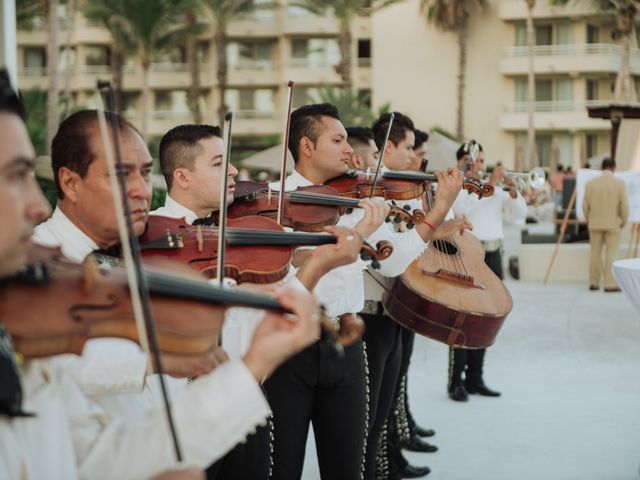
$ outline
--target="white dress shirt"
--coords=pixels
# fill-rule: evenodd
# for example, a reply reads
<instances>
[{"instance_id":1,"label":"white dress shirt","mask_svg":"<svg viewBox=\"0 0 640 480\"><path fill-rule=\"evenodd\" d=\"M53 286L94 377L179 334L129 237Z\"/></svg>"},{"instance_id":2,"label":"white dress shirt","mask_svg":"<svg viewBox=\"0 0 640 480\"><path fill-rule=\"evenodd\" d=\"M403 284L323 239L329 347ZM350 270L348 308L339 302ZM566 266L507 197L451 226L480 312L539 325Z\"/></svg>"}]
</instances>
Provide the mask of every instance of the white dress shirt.
<instances>
[{"instance_id":1,"label":"white dress shirt","mask_svg":"<svg viewBox=\"0 0 640 480\"><path fill-rule=\"evenodd\" d=\"M172 452L172 444L156 387L157 376L152 375L145 381L146 358L135 343L117 339L98 339L86 342L87 356L63 355L44 360L36 360L25 363L23 382L27 409L38 410L37 425L28 418L6 420L11 426L9 435L14 436L9 455L23 460L11 463L13 472L38 472L46 467L48 475L34 475L28 478L55 478L56 469L40 462L43 442L56 441L61 443L59 450L74 450L80 478L146 478L177 465ZM173 394L173 411L186 462L204 469L225 454L268 417L270 409L258 384L242 361L232 359L209 374L200 377L187 388L185 380L168 379L177 394ZM37 227L33 241L50 246L61 246L64 253L73 259L82 260L94 249L95 244L67 218L59 208L52 217ZM47 391L45 398L52 397L51 405L40 410L41 391ZM56 424L48 417L54 410L57 417L66 418L68 424ZM65 474L56 478L75 478L78 474L65 466ZM67 465L66 456L61 455L60 465ZM12 473L1 478L23 478ZM50 425L45 434L38 425ZM60 416L60 406L64 407L66 416ZM4 455L6 442L2 442L1 447ZM66 442L70 437L74 448Z\"/></svg>"},{"instance_id":2,"label":"white dress shirt","mask_svg":"<svg viewBox=\"0 0 640 480\"><path fill-rule=\"evenodd\" d=\"M479 240L484 241L502 240L504 237L503 220L523 227L526 216L526 204L519 192L514 200L508 192L500 188L495 188L493 195L488 197L479 198L475 195L469 195L466 190L462 190L453 204L452 209L456 217L466 216L473 225L473 233Z\"/></svg>"},{"instance_id":3,"label":"white dress shirt","mask_svg":"<svg viewBox=\"0 0 640 480\"><path fill-rule=\"evenodd\" d=\"M91 479L145 479L177 466L163 408L149 408L134 420L113 416L82 391L74 378L73 365L66 356L26 362L21 371L26 410L38 414L31 418L0 418L0 479L28 479L73 480L78 478ZM269 415L269 407L256 381L241 361L230 361L217 368L213 373L200 377L175 397L172 405L176 427L186 464L204 468L228 452Z\"/></svg>"}]
</instances>

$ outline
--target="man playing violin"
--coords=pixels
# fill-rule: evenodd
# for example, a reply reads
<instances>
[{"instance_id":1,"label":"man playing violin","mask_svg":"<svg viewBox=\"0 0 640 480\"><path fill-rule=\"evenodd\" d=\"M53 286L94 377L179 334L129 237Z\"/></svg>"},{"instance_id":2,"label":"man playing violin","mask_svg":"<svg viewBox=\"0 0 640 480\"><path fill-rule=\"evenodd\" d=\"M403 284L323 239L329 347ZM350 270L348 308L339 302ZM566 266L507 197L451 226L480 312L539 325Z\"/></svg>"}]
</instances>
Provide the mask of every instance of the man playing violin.
<instances>
[{"instance_id":1,"label":"man playing violin","mask_svg":"<svg viewBox=\"0 0 640 480\"><path fill-rule=\"evenodd\" d=\"M282 366L265 384L274 413L275 435L273 477L277 479L299 478L301 474L309 423L313 423L321 478L360 478L367 423L367 389L364 344L360 341L345 349L345 358L340 360L321 344L313 345ZM294 172L286 178L285 187L287 191L314 184L320 185L348 171L353 150L347 141L347 133L340 120L336 108L328 103L301 107L292 113L288 147L295 161ZM379 240L391 241L395 244L393 254L380 265L382 271L391 276L400 274L423 247L424 241L417 233L400 243L394 234L383 224L390 208L382 199L368 199L361 203L362 209L356 209L342 216L338 224L355 228L369 243L376 244ZM334 269L322 278L314 291L317 298L324 303L333 317L359 312L364 304L363 273L366 263L358 261L350 265ZM452 191L460 188L452 178ZM273 183L271 189L280 190L280 184Z\"/></svg>"},{"instance_id":2,"label":"man playing violin","mask_svg":"<svg viewBox=\"0 0 640 480\"><path fill-rule=\"evenodd\" d=\"M150 213L173 218L183 218L187 224L200 223L209 224L213 223L213 214L219 210L221 179L225 149L220 128L208 125L187 124L175 127L165 134L160 143L160 165L167 183L168 191L164 206ZM304 291L313 290L321 276L326 272L337 266L354 261L362 243L358 234L352 230L342 227L328 227L328 231L338 236L338 244L322 246L314 251L301 268L287 278L286 283ZM227 478L231 475L237 479L267 478L270 464L269 439L268 431L261 429L220 462L207 471L208 478ZM229 314L222 331L223 346L232 357L243 354L262 315L259 311L248 312L244 308L242 318L235 314ZM227 183L227 203L234 201L234 176L239 172L229 163Z\"/></svg>"},{"instance_id":3,"label":"man playing violin","mask_svg":"<svg viewBox=\"0 0 640 480\"><path fill-rule=\"evenodd\" d=\"M88 395L83 359L64 355L42 360L27 360L21 369L25 410L37 412L36 418L13 418L23 410L20 405L8 408L9 416L1 418L0 478L146 478L176 466L163 412L153 401L136 401L149 393L121 396L122 410L108 404L104 389L100 395ZM288 356L316 339L320 315L316 303L309 295L288 289L277 293L279 301L299 317L295 322L277 314L269 314L257 329L250 349L242 359L229 361L197 379L174 398L173 405L177 429L187 462L202 468L219 458L269 415L269 409L258 383ZM80 247L88 254L93 246L111 247L118 242L113 229L103 218L115 218L111 211L112 200L104 187L106 174L95 112L88 116L80 112L85 121L75 138L88 144L91 157L85 170L70 165L58 157L54 159L61 203L59 212L67 221L61 229L43 226L39 238L60 234L60 244L78 257ZM32 176L33 153L20 112L0 104L2 134L7 136L0 149L0 171L7 188L2 189L4 201L0 219L13 222L17 233L13 239L3 233L0 249L4 275L13 273L24 261L28 236L34 224L49 212ZM145 175L148 153L134 129L129 129L120 146L133 145L133 154L124 153L128 175L127 194L136 199L134 220L136 228L147 214L143 211L150 197L150 189ZM115 381L130 378L127 371L112 372L108 364L102 366L102 374L112 378L107 388L111 392L134 390L133 386ZM90 202L93 193L104 201L101 219L79 202ZM58 136L67 134L72 121L62 123ZM7 96L8 82L5 75L3 97ZM123 416L123 409L136 411ZM98 379L93 379L93 386L100 387ZM68 209L64 200L75 204ZM143 378L137 382L143 388L145 382ZM118 350L103 350L118 355ZM120 367L135 369L134 364ZM65 235L77 241L65 241Z\"/></svg>"},{"instance_id":4,"label":"man playing violin","mask_svg":"<svg viewBox=\"0 0 640 480\"><path fill-rule=\"evenodd\" d=\"M367 127L347 127L346 130L348 135L347 140L353 151L350 158L349 166L355 169L376 171L378 160L378 148L375 143L371 129Z\"/></svg>"},{"instance_id":5,"label":"man playing violin","mask_svg":"<svg viewBox=\"0 0 640 480\"><path fill-rule=\"evenodd\" d=\"M364 278L365 303L362 316L367 327L364 339L367 345L369 372L371 419L367 442L365 465L365 478L374 478L376 474L376 457L381 434L390 412L397 388L402 357L402 334L404 329L385 315L381 300L386 282L384 277L393 277L381 269L380 274L368 271ZM447 173L437 173L440 193L438 200L431 210L426 208L427 214L425 221L411 230L401 232L396 230L392 224L387 224L383 227L395 238L398 245L409 244L410 248L402 247L412 254L397 264L402 273L411 262L421 254L430 240L446 237L462 227L456 223L444 221L445 216L460 190L463 174L451 168ZM409 170L416 159L413 148L415 142L414 125L410 118L398 112L394 112L395 117L386 145L384 141L389 124L390 114L383 114L372 126L373 137L381 153L384 151L382 168L397 170ZM382 474L421 476L429 473L428 467L412 467L407 464L402 472L387 472ZM423 203L418 199L401 202L413 208L423 208ZM436 448L423 442L421 451L435 451Z\"/></svg>"}]
</instances>

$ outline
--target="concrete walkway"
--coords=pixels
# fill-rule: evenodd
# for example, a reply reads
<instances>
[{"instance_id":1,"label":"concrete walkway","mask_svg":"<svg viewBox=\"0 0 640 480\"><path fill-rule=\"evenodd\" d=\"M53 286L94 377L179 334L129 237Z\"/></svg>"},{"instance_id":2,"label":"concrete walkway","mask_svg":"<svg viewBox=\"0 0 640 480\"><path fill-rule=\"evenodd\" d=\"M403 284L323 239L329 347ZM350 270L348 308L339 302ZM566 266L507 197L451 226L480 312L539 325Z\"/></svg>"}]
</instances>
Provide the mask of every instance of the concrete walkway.
<instances>
[{"instance_id":1,"label":"concrete walkway","mask_svg":"<svg viewBox=\"0 0 640 480\"><path fill-rule=\"evenodd\" d=\"M438 480L638 480L640 460L640 316L622 293L589 292L586 285L568 284L544 285L506 281L514 299L514 307L495 344L487 353L484 378L489 387L502 391L503 396L497 399L472 396L468 403L452 402L446 395L448 352L447 346L421 337L417 338L409 378L410 400L413 411L420 424L438 431L432 441L441 449L435 454L408 454L413 464L431 466L432 472L426 479ZM312 435L310 435L303 479L319 479Z\"/></svg>"}]
</instances>

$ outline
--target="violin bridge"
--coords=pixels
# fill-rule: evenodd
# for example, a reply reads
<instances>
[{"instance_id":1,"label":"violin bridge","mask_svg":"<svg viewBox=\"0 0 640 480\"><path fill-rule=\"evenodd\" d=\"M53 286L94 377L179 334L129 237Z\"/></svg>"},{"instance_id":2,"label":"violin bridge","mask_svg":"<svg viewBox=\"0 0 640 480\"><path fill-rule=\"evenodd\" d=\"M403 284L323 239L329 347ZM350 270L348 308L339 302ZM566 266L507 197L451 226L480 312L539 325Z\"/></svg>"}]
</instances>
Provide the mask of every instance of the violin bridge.
<instances>
[{"instance_id":1,"label":"violin bridge","mask_svg":"<svg viewBox=\"0 0 640 480\"><path fill-rule=\"evenodd\" d=\"M268 206L271 206L272 194L272 190L269 186L268 188L267 197Z\"/></svg>"}]
</instances>

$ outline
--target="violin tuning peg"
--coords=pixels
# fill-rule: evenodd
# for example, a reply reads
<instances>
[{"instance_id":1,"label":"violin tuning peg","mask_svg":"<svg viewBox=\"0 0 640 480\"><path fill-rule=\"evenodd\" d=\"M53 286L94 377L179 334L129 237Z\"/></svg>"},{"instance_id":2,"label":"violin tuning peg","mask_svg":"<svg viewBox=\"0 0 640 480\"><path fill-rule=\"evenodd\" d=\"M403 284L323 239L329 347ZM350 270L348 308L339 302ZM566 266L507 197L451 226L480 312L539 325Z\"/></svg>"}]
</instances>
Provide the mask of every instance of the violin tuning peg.
<instances>
[{"instance_id":1,"label":"violin tuning peg","mask_svg":"<svg viewBox=\"0 0 640 480\"><path fill-rule=\"evenodd\" d=\"M380 269L380 262L376 260L373 260L371 264L372 268L376 270Z\"/></svg>"},{"instance_id":2,"label":"violin tuning peg","mask_svg":"<svg viewBox=\"0 0 640 480\"><path fill-rule=\"evenodd\" d=\"M389 223L391 220L389 216L388 215L385 219L385 223Z\"/></svg>"},{"instance_id":3,"label":"violin tuning peg","mask_svg":"<svg viewBox=\"0 0 640 480\"><path fill-rule=\"evenodd\" d=\"M345 214L349 214L353 213L353 208L349 207L345 209Z\"/></svg>"},{"instance_id":4,"label":"violin tuning peg","mask_svg":"<svg viewBox=\"0 0 640 480\"><path fill-rule=\"evenodd\" d=\"M409 229L413 229L415 225L414 224L413 222L407 222L406 226L408 230Z\"/></svg>"},{"instance_id":5,"label":"violin tuning peg","mask_svg":"<svg viewBox=\"0 0 640 480\"><path fill-rule=\"evenodd\" d=\"M401 219L399 215L396 215L394 218L394 223L399 224L400 224L402 220Z\"/></svg>"},{"instance_id":6,"label":"violin tuning peg","mask_svg":"<svg viewBox=\"0 0 640 480\"><path fill-rule=\"evenodd\" d=\"M407 204L406 203L403 207L403 208L405 211L409 211L411 210L411 206Z\"/></svg>"},{"instance_id":7,"label":"violin tuning peg","mask_svg":"<svg viewBox=\"0 0 640 480\"><path fill-rule=\"evenodd\" d=\"M367 252L363 252L360 254L360 258L364 261L368 261L372 259L371 255Z\"/></svg>"},{"instance_id":8,"label":"violin tuning peg","mask_svg":"<svg viewBox=\"0 0 640 480\"><path fill-rule=\"evenodd\" d=\"M391 201L391 205L395 206L397 205L395 201L395 200L392 199Z\"/></svg>"}]
</instances>

